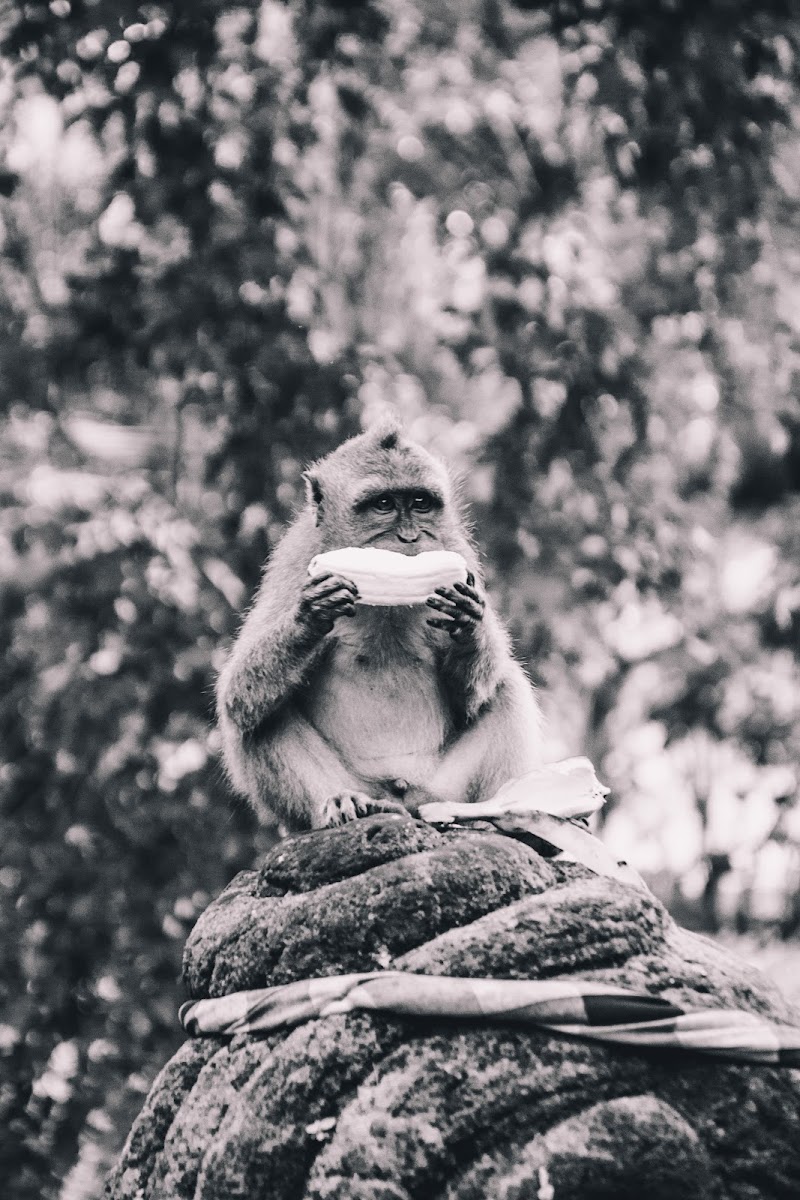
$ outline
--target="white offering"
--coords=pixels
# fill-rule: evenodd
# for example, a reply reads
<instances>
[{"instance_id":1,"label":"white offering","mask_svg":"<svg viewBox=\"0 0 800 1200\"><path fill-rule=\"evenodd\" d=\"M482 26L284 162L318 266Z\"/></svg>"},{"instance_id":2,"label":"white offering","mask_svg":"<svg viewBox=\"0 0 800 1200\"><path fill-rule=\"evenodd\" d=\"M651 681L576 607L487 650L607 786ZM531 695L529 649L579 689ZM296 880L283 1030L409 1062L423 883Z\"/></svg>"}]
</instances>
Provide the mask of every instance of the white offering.
<instances>
[{"instance_id":1,"label":"white offering","mask_svg":"<svg viewBox=\"0 0 800 1200\"><path fill-rule=\"evenodd\" d=\"M544 813L564 819L590 815L603 807L609 789L598 780L592 763L587 757L574 757L549 764L507 782L487 801L475 803L447 802L430 802L419 809L423 820L444 823L455 820L472 820L532 813Z\"/></svg>"},{"instance_id":2,"label":"white offering","mask_svg":"<svg viewBox=\"0 0 800 1200\"><path fill-rule=\"evenodd\" d=\"M371 606L420 605L439 587L448 587L457 582L466 583L468 572L466 562L460 554L450 551L427 551L414 555L406 555L374 547L346 547L317 555L309 563L308 572L312 577L328 571L338 574L354 583L358 589L358 602Z\"/></svg>"}]
</instances>

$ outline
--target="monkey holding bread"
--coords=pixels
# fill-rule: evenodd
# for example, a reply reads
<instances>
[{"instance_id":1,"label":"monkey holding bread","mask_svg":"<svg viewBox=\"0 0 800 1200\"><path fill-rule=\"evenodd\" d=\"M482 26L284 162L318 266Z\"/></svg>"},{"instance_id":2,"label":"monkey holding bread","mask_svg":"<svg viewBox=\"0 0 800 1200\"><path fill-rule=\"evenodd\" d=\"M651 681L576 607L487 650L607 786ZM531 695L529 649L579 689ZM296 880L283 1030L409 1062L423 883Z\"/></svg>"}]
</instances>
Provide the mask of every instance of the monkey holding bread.
<instances>
[{"instance_id":1,"label":"monkey holding bread","mask_svg":"<svg viewBox=\"0 0 800 1200\"><path fill-rule=\"evenodd\" d=\"M305 473L308 501L270 557L258 592L218 680L217 698L224 759L232 783L262 815L271 810L291 829L325 828L375 811L415 810L433 800L478 802L490 798L503 784L540 766L542 740L539 711L531 684L511 651L508 635L484 594L479 563L445 466L393 425L385 424L347 441ZM393 568L388 577L372 566L373 559ZM425 557L407 565L397 555ZM438 576L448 580L424 594Z\"/></svg>"}]
</instances>

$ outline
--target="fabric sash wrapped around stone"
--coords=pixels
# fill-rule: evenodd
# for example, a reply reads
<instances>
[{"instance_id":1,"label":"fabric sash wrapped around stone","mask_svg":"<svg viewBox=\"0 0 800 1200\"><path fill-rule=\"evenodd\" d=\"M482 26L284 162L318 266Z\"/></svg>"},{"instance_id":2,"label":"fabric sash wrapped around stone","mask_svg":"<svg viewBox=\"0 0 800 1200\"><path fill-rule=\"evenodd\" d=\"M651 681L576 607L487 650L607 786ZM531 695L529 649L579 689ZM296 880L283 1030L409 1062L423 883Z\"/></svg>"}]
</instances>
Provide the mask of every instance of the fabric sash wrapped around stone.
<instances>
[{"instance_id":1,"label":"fabric sash wrapped around stone","mask_svg":"<svg viewBox=\"0 0 800 1200\"><path fill-rule=\"evenodd\" d=\"M189 1039L157 1079L107 1187L112 1200L232 1200L330 1198L341 1200L520 1200L544 1197L567 1200L648 1195L648 1199L785 1197L800 1193L800 1071L779 1067L726 1064L695 1054L592 1043L488 1019L444 1019L355 1011L309 1020L287 1031ZM410 818L377 816L287 840L270 851L260 870L241 873L199 920L187 944L183 975L190 999L201 999L339 974L396 971L465 978L578 979L658 996L683 1009L738 1009L783 1025L798 1024L798 1015L763 976L707 940L679 929L652 895L631 884L592 874L584 865L543 858L528 844L486 829L435 828Z\"/></svg>"}]
</instances>

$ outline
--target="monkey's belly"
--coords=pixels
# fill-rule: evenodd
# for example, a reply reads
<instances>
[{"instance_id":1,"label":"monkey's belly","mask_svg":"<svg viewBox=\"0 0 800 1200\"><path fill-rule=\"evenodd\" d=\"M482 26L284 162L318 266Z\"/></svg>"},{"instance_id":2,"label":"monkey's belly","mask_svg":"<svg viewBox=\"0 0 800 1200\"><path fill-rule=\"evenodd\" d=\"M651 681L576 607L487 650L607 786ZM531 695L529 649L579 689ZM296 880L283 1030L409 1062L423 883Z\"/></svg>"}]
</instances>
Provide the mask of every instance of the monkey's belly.
<instances>
[{"instance_id":1,"label":"monkey's belly","mask_svg":"<svg viewBox=\"0 0 800 1200\"><path fill-rule=\"evenodd\" d=\"M409 666L386 672L357 671L353 677L337 671L319 681L306 701L306 716L355 774L366 780L382 780L402 777L415 784L423 783L437 763L449 729L436 681L424 667Z\"/></svg>"}]
</instances>

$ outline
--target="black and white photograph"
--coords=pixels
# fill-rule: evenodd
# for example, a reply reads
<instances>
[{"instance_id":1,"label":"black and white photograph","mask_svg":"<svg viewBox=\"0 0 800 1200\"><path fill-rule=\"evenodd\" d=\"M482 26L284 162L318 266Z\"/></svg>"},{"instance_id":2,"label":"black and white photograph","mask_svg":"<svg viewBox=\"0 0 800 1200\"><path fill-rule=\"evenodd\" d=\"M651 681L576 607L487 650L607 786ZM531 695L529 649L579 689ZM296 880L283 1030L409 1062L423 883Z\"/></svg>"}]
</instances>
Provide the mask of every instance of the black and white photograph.
<instances>
[{"instance_id":1,"label":"black and white photograph","mask_svg":"<svg viewBox=\"0 0 800 1200\"><path fill-rule=\"evenodd\" d=\"M0 1197L18 1200L784 1200L800 1195L800 1L761 0L0 0Z\"/></svg>"}]
</instances>

